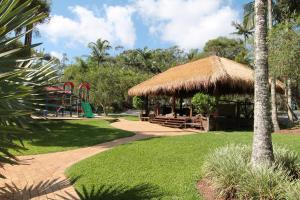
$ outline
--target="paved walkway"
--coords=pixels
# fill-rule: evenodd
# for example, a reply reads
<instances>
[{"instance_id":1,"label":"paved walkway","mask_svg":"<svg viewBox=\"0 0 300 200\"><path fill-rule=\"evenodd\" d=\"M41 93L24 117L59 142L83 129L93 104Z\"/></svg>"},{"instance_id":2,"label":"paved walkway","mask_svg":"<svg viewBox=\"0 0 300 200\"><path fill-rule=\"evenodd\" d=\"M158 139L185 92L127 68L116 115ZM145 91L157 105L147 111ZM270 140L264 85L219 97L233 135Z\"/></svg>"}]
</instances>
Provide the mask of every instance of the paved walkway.
<instances>
[{"instance_id":1,"label":"paved walkway","mask_svg":"<svg viewBox=\"0 0 300 200\"><path fill-rule=\"evenodd\" d=\"M62 152L18 157L22 164L13 166L5 164L4 169L0 169L0 173L5 175L8 179L0 179L0 199L3 200L9 199L10 200L19 200L37 199L41 200L48 199L54 200L61 199L79 199L74 189L71 185L71 181L65 177L64 172L68 167L81 160L96 154L110 149L118 145L141 139L159 136L171 136L191 134L196 133L189 130L176 129L164 127L146 122L121 120L112 124L114 127L125 130L131 131L136 133L136 135L131 137L123 138L90 147L67 151Z\"/></svg>"}]
</instances>

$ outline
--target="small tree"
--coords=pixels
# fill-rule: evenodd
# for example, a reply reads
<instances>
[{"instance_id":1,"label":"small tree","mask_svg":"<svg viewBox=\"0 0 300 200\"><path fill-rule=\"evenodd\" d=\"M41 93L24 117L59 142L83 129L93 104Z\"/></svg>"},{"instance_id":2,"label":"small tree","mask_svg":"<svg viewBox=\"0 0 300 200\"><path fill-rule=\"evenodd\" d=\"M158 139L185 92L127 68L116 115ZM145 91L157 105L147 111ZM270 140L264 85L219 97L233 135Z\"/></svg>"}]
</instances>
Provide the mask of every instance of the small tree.
<instances>
[{"instance_id":1,"label":"small tree","mask_svg":"<svg viewBox=\"0 0 300 200\"><path fill-rule=\"evenodd\" d=\"M133 107L140 110L143 108L144 102L142 98L138 96L134 96L136 97L133 97Z\"/></svg>"},{"instance_id":2,"label":"small tree","mask_svg":"<svg viewBox=\"0 0 300 200\"><path fill-rule=\"evenodd\" d=\"M196 93L192 99L192 103L195 108L196 112L199 113L210 116L209 115L215 110L216 106L216 101L215 97L210 96L202 93Z\"/></svg>"},{"instance_id":3,"label":"small tree","mask_svg":"<svg viewBox=\"0 0 300 200\"><path fill-rule=\"evenodd\" d=\"M140 116L142 116L142 112L144 103L144 100L141 98L143 97L135 96L133 98L133 107L140 110Z\"/></svg>"}]
</instances>

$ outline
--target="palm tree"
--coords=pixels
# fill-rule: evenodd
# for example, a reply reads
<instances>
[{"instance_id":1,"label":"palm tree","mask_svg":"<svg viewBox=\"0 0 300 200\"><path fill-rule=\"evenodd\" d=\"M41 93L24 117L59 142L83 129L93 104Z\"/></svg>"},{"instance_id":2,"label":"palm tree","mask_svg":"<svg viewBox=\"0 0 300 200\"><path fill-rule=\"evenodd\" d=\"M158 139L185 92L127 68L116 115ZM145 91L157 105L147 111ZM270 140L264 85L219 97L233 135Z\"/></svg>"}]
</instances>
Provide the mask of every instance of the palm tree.
<instances>
[{"instance_id":1,"label":"palm tree","mask_svg":"<svg viewBox=\"0 0 300 200\"><path fill-rule=\"evenodd\" d=\"M276 92L276 76L271 76L271 96L271 116L273 128L273 131L279 131L280 129L278 121L277 107ZM273 25L272 10L272 0L268 0L268 27L269 31L271 30Z\"/></svg>"},{"instance_id":2,"label":"palm tree","mask_svg":"<svg viewBox=\"0 0 300 200\"><path fill-rule=\"evenodd\" d=\"M154 74L161 73L161 71L159 67L158 67L156 62L153 60L154 52L149 49L146 47L142 48L144 49L137 49L136 52L138 56L140 66L146 71L148 71Z\"/></svg>"},{"instance_id":3,"label":"palm tree","mask_svg":"<svg viewBox=\"0 0 300 200\"><path fill-rule=\"evenodd\" d=\"M300 0L275 0L277 1L268 0L268 20L269 30L271 30L274 21L278 23L289 21L293 21L296 17L294 16L299 15L300 9ZM273 130L277 132L280 128L278 122L277 108L276 95L276 75L272 73L270 78L271 82L270 84L271 88L271 102L272 118ZM254 3L255 2L251 1L244 6L244 18L243 22L250 30L254 28ZM288 115L291 122L292 111L289 107L288 103L287 104L288 110ZM287 95L287 102L290 102L291 102L291 95ZM287 84L287 87L291 87L290 84ZM288 83L291 81L289 80L286 82ZM288 88L288 92L290 89ZM273 17L271 17L274 16L274 20ZM273 10L272 8L273 5Z\"/></svg>"},{"instance_id":4,"label":"palm tree","mask_svg":"<svg viewBox=\"0 0 300 200\"><path fill-rule=\"evenodd\" d=\"M110 45L109 41L100 39L99 39L95 42L90 42L88 45L92 52L92 57L97 60L98 68L100 65L100 64L104 62L107 58L109 54L106 52L112 48Z\"/></svg>"},{"instance_id":5,"label":"palm tree","mask_svg":"<svg viewBox=\"0 0 300 200\"><path fill-rule=\"evenodd\" d=\"M0 102L0 167L2 167L3 163L16 164L17 160L9 150L12 149L19 150L24 149L24 147L13 141L21 139L22 134L29 132L31 125L31 119L30 115L34 109L38 109L38 106L45 103L44 94L44 88L48 85L50 81L56 78L55 73L52 69L52 61L42 66L35 58L16 56L16 53L21 51L31 49L27 46L19 47L15 48L8 45L24 36L25 35L20 33L15 36L17 37L12 37L11 33L21 26L28 26L36 23L45 16L43 13L37 13L38 8L28 9L28 6L30 6L31 0L24 0L22 4L17 4L19 0L2 0L0 4L0 10L2 11L0 15L0 26L2 30L0 34L0 64L0 91L1 95ZM6 62L12 62L15 64L8 68Z\"/></svg>"},{"instance_id":6,"label":"palm tree","mask_svg":"<svg viewBox=\"0 0 300 200\"><path fill-rule=\"evenodd\" d=\"M270 102L269 99L269 85L268 81L269 77L268 70L268 55L266 38L267 36L267 23L266 19L267 11L267 2L264 0L255 0L255 66L255 75L254 114L254 132L253 143L252 156L251 161L253 166L256 167L266 163L269 164L273 163L274 158L272 142L271 133Z\"/></svg>"},{"instance_id":7,"label":"palm tree","mask_svg":"<svg viewBox=\"0 0 300 200\"><path fill-rule=\"evenodd\" d=\"M35 10L34 12L39 15L42 13L45 15L42 17L37 21L35 23L24 26L22 26L16 29L16 33L19 34L23 30L25 29L24 45L27 46L31 46L32 44L33 30L36 26L37 25L43 23L49 19L51 8L51 2L48 0L32 0L26 8L28 10L34 9ZM24 1L18 1L20 2L16 5L18 6L22 6L20 5L24 4ZM32 54L31 53L30 49L28 52L28 55Z\"/></svg>"},{"instance_id":8,"label":"palm tree","mask_svg":"<svg viewBox=\"0 0 300 200\"><path fill-rule=\"evenodd\" d=\"M244 40L244 44L246 45L246 42L249 37L253 34L253 30L245 25L241 23L233 22L232 23L232 27L233 25L236 30L237 31L232 33L234 34L243 36Z\"/></svg>"}]
</instances>

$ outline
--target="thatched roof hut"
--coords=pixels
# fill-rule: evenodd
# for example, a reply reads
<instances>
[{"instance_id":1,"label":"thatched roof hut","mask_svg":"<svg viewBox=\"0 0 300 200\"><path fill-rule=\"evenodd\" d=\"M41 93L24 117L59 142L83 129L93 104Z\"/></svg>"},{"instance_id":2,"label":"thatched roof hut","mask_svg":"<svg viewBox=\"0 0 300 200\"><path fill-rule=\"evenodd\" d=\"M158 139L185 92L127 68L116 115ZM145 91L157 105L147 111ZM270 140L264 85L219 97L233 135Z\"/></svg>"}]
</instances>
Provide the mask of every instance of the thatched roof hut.
<instances>
[{"instance_id":1,"label":"thatched roof hut","mask_svg":"<svg viewBox=\"0 0 300 200\"><path fill-rule=\"evenodd\" d=\"M223 94L252 94L254 90L254 71L247 66L225 58L216 56L212 56L201 59L171 68L131 88L127 93L131 96L165 95L172 95L189 96L198 91L202 91L207 93L220 95ZM276 89L282 92L284 87L282 83L278 81Z\"/></svg>"}]
</instances>

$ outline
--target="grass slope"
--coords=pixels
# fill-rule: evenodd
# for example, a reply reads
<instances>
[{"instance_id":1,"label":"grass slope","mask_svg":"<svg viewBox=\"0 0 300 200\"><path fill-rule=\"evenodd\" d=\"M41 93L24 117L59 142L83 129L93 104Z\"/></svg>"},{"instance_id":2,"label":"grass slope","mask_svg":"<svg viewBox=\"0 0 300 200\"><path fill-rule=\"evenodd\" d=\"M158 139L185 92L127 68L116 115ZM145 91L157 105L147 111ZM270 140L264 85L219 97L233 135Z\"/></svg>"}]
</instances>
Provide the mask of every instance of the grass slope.
<instances>
[{"instance_id":1,"label":"grass slope","mask_svg":"<svg viewBox=\"0 0 300 200\"><path fill-rule=\"evenodd\" d=\"M134 142L130 144L120 146L112 150L97 155L82 161L68 169L66 173L69 177L80 177L75 185L77 190L82 194L85 192L87 197L82 199L107 199L121 200L128 199L132 200L153 199L178 200L195 200L200 198L195 187L197 182L201 177L201 167L206 154L217 147L232 143L251 143L252 138L252 134L232 132L233 133L214 133L162 138L157 138ZM288 146L300 153L300 136L273 135L274 143ZM91 192L93 187L95 192Z\"/></svg>"},{"instance_id":2,"label":"grass slope","mask_svg":"<svg viewBox=\"0 0 300 200\"><path fill-rule=\"evenodd\" d=\"M18 155L28 155L45 153L63 151L78 148L90 146L113 140L118 138L131 136L135 134L114 128L107 121L103 120L91 119L93 120L77 120L55 121L51 120L47 121L40 121L41 128L33 131L33 133L26 135L23 141L25 146L28 150L21 152L14 152ZM47 133L46 129L51 130Z\"/></svg>"}]
</instances>

